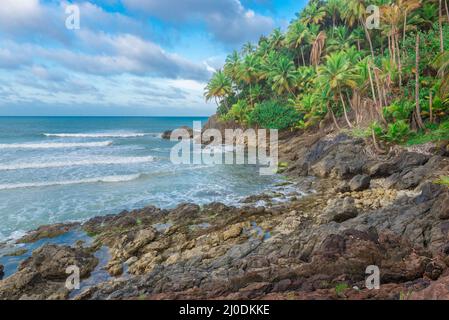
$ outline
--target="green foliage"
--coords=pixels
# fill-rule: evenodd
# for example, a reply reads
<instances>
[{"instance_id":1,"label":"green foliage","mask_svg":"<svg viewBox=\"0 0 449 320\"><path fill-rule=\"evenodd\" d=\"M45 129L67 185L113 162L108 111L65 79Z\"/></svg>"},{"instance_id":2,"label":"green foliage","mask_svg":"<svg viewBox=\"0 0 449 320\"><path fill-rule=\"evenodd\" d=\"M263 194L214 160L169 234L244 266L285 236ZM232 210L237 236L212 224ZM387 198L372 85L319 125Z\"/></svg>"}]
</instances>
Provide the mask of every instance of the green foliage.
<instances>
[{"instance_id":1,"label":"green foliage","mask_svg":"<svg viewBox=\"0 0 449 320\"><path fill-rule=\"evenodd\" d=\"M260 127L270 129L278 129L280 130L288 128L296 124L300 120L300 116L296 109L291 106L274 101L264 101L264 102L257 104L252 112L249 114L248 121L250 125L257 125Z\"/></svg>"},{"instance_id":2,"label":"green foliage","mask_svg":"<svg viewBox=\"0 0 449 320\"><path fill-rule=\"evenodd\" d=\"M445 139L448 135L443 124L449 115L449 24L444 19L441 33L438 21L438 3L418 0L376 0L374 4L381 6L381 31L366 33L362 21L366 20L366 1L356 0L311 0L289 25L285 33L277 28L270 35L261 37L257 44L246 43L241 50L232 52L227 58L223 69L216 72L206 87L205 94L206 100L214 100L218 107L217 112L221 119L237 121L242 124L282 129L293 128L307 129L333 119L332 115L344 118L346 125L354 134L369 138L373 132L379 139L392 143L406 143L410 144ZM415 94L417 73L419 77L418 99L421 112L420 116L427 130L420 132L410 132L416 128L411 124L416 107ZM419 64L416 69L416 34L420 35ZM445 52L440 53L440 33L443 38ZM382 105L382 114L378 116L375 105ZM379 121L366 128L366 122L375 120ZM392 39L391 34L399 35Z\"/></svg>"},{"instance_id":3,"label":"green foliage","mask_svg":"<svg viewBox=\"0 0 449 320\"><path fill-rule=\"evenodd\" d=\"M442 176L436 181L435 182L435 183L447 186L449 187L449 176Z\"/></svg>"},{"instance_id":4,"label":"green foliage","mask_svg":"<svg viewBox=\"0 0 449 320\"><path fill-rule=\"evenodd\" d=\"M409 135L410 131L408 123L404 120L399 120L395 122L388 124L388 128L386 133L384 137L386 140L397 143L404 142L408 135Z\"/></svg>"},{"instance_id":5,"label":"green foliage","mask_svg":"<svg viewBox=\"0 0 449 320\"><path fill-rule=\"evenodd\" d=\"M349 289L349 288L348 284L344 283L341 283L336 285L335 290L337 296L342 296L347 289Z\"/></svg>"},{"instance_id":6,"label":"green foliage","mask_svg":"<svg viewBox=\"0 0 449 320\"><path fill-rule=\"evenodd\" d=\"M386 120L390 121L403 120L409 119L411 114L415 107L413 101L407 100L395 100L391 105L384 108L383 111L384 116Z\"/></svg>"},{"instance_id":7,"label":"green foliage","mask_svg":"<svg viewBox=\"0 0 449 320\"><path fill-rule=\"evenodd\" d=\"M445 140L449 140L449 120L442 122L438 125L428 125L429 132L420 132L412 134L405 144L410 145L414 145Z\"/></svg>"}]
</instances>

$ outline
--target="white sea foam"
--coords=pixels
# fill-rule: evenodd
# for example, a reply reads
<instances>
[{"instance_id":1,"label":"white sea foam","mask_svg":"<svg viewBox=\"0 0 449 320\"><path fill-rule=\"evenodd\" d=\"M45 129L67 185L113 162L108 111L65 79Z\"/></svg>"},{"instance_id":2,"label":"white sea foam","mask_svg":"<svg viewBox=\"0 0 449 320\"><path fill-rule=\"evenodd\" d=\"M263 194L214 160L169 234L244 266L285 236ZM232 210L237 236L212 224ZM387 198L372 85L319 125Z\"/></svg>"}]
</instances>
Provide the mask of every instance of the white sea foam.
<instances>
[{"instance_id":1,"label":"white sea foam","mask_svg":"<svg viewBox=\"0 0 449 320\"><path fill-rule=\"evenodd\" d=\"M145 163L154 161L154 157L150 156L145 157L113 157L99 158L79 160L71 160L48 162L42 162L44 161L36 162L22 163L0 164L0 171L11 170L35 169L54 168L67 167L80 166L103 165L133 164Z\"/></svg>"},{"instance_id":2,"label":"white sea foam","mask_svg":"<svg viewBox=\"0 0 449 320\"><path fill-rule=\"evenodd\" d=\"M91 142L69 143L56 143L58 142L50 143L24 143L4 144L0 144L0 149L44 149L67 148L84 148L103 147L111 145L113 141L104 141L100 142Z\"/></svg>"},{"instance_id":3,"label":"white sea foam","mask_svg":"<svg viewBox=\"0 0 449 320\"><path fill-rule=\"evenodd\" d=\"M14 184L0 184L0 190L18 189L25 188L30 188L43 187L63 185L88 184L93 183L115 183L132 181L140 178L143 174L132 174L130 175L126 175L106 176L94 178L81 179L77 180L70 180L43 182L20 183Z\"/></svg>"},{"instance_id":4,"label":"white sea foam","mask_svg":"<svg viewBox=\"0 0 449 320\"><path fill-rule=\"evenodd\" d=\"M154 135L151 133L144 133L122 132L114 132L106 133L108 132L104 133L44 133L43 135L47 137L51 137L72 138L125 138L142 137L148 135Z\"/></svg>"}]
</instances>

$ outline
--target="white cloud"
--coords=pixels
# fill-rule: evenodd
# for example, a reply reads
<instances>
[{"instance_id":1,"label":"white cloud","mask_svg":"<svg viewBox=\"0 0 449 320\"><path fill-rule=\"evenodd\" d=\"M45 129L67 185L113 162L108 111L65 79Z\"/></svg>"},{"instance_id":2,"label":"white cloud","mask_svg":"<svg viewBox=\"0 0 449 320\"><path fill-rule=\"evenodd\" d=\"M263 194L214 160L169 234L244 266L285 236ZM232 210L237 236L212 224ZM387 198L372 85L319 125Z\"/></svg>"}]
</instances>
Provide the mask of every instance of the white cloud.
<instances>
[{"instance_id":1,"label":"white cloud","mask_svg":"<svg viewBox=\"0 0 449 320\"><path fill-rule=\"evenodd\" d=\"M129 8L137 12L142 13L176 23L188 21L204 21L215 38L228 44L237 44L252 40L257 40L261 35L271 31L274 27L274 22L272 18L257 14L252 10L246 10L239 0L222 0L218 1L204 0L185 0L181 1L177 0L149 0L145 1L137 0L123 0L123 3Z\"/></svg>"}]
</instances>

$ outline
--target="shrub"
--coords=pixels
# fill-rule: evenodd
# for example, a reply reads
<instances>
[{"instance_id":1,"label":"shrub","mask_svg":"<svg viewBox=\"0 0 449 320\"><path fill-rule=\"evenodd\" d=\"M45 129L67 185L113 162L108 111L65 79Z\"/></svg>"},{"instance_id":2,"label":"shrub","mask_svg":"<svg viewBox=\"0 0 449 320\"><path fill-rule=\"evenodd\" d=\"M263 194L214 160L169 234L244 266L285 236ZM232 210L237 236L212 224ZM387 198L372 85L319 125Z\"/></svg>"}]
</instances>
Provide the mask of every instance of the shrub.
<instances>
[{"instance_id":1,"label":"shrub","mask_svg":"<svg viewBox=\"0 0 449 320\"><path fill-rule=\"evenodd\" d=\"M294 126L300 121L301 117L297 110L291 106L285 105L275 101L266 101L256 105L253 111L249 114L248 121L250 125L257 125L263 128L270 129L276 129L280 130L289 128Z\"/></svg>"},{"instance_id":2,"label":"shrub","mask_svg":"<svg viewBox=\"0 0 449 320\"><path fill-rule=\"evenodd\" d=\"M407 122L404 120L399 120L394 123L388 124L388 128L387 132L385 136L385 139L392 142L396 142L396 143L405 141L410 132L409 126Z\"/></svg>"}]
</instances>

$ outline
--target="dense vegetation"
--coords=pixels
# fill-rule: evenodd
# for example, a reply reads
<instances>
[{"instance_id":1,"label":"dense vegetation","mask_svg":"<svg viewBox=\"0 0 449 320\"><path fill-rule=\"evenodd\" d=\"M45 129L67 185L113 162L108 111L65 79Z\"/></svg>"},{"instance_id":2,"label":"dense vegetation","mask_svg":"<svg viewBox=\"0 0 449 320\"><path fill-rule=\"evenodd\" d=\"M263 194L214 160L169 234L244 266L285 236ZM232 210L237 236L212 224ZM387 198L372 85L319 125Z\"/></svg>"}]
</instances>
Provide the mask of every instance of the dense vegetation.
<instances>
[{"instance_id":1,"label":"dense vegetation","mask_svg":"<svg viewBox=\"0 0 449 320\"><path fill-rule=\"evenodd\" d=\"M416 143L449 138L449 47L449 14L447 0L312 0L290 24L285 32L276 29L267 37L261 37L257 44L247 43L242 49L229 55L222 70L217 71L207 85L205 95L207 100L215 99L218 107L217 112L222 119L236 121L244 125L283 129L288 128L305 130L329 123L340 129L344 127L373 137L375 143L377 138L396 143ZM368 5L377 5L380 9L380 22L378 28L370 28Z\"/></svg>"}]
</instances>

